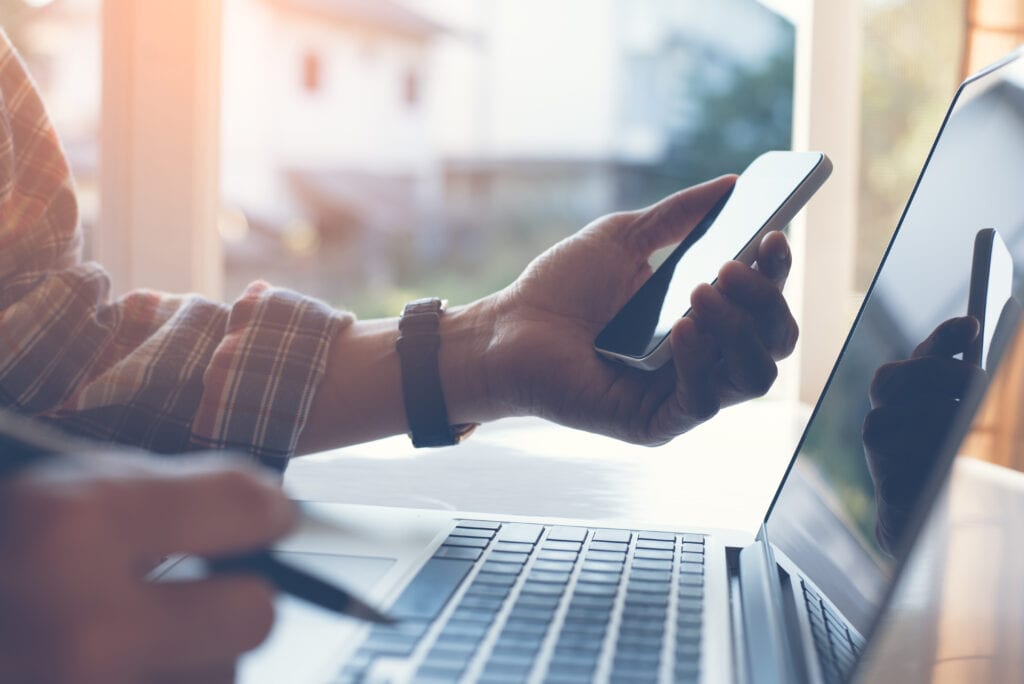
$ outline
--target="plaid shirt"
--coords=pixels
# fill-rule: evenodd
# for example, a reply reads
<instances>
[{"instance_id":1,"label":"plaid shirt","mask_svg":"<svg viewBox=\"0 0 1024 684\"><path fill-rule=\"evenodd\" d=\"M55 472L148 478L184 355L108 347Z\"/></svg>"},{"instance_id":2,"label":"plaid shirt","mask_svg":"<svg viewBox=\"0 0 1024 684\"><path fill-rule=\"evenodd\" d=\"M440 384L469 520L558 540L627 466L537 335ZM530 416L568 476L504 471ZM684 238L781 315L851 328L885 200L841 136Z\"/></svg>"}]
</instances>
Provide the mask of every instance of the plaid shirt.
<instances>
[{"instance_id":1,"label":"plaid shirt","mask_svg":"<svg viewBox=\"0 0 1024 684\"><path fill-rule=\"evenodd\" d=\"M305 422L314 393L324 375L329 344L336 332L351 319L317 301L257 282L230 306L193 296L137 291L110 302L108 276L98 265L80 261L82 239L73 184L67 161L33 83L8 40L0 30L0 405L40 418L75 433L125 443L164 453L211 448L244 451L271 465L285 466Z\"/></svg>"}]
</instances>

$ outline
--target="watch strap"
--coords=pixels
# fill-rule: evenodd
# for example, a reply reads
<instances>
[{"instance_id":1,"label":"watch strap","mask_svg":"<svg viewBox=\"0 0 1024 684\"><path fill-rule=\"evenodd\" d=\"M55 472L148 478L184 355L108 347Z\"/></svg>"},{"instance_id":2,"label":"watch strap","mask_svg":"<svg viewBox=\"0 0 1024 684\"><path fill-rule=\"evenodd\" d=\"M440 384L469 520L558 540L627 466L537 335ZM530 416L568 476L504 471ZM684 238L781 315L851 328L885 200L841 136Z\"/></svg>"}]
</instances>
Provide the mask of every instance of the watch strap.
<instances>
[{"instance_id":1,"label":"watch strap","mask_svg":"<svg viewBox=\"0 0 1024 684\"><path fill-rule=\"evenodd\" d=\"M399 336L396 345L400 360L403 397L411 440L416 448L450 446L458 443L476 428L475 424L450 425L444 398L439 368L440 337L439 333L440 321L446 303L437 298L415 300L406 305L399 322Z\"/></svg>"}]
</instances>

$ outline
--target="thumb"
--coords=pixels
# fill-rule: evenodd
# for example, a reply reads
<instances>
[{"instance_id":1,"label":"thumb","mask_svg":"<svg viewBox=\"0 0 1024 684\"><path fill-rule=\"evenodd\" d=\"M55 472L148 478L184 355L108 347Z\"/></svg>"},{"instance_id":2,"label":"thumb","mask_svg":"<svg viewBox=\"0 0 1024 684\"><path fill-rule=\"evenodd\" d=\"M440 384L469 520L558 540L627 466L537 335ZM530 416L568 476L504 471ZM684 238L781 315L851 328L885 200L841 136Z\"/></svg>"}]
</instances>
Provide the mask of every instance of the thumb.
<instances>
[{"instance_id":1,"label":"thumb","mask_svg":"<svg viewBox=\"0 0 1024 684\"><path fill-rule=\"evenodd\" d=\"M627 246L633 251L645 258L660 248L681 241L714 207L718 201L732 189L737 177L733 175L725 175L677 192L644 209L631 212L632 220L628 225L625 236Z\"/></svg>"}]
</instances>

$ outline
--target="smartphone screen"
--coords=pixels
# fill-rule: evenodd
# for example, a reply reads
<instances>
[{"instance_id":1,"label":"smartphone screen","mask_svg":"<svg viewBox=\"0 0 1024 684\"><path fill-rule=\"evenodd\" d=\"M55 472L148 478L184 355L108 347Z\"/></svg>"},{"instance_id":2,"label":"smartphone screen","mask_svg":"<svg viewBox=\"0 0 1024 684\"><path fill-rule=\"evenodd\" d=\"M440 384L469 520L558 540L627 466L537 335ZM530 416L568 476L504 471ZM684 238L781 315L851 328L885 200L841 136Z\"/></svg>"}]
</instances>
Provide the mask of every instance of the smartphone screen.
<instances>
[{"instance_id":1,"label":"smartphone screen","mask_svg":"<svg viewBox=\"0 0 1024 684\"><path fill-rule=\"evenodd\" d=\"M739 178L733 189L672 252L651 277L620 311L597 337L594 345L600 351L633 358L642 358L653 352L665 339L676 321L690 310L690 294L700 283L712 283L723 265L734 258L751 264L766 227L782 229L827 177L830 166L822 172L822 165L828 165L827 158L819 153L770 152L756 159ZM800 189L809 190L799 203L793 200ZM807 188L811 179L817 181L814 187Z\"/></svg>"}]
</instances>

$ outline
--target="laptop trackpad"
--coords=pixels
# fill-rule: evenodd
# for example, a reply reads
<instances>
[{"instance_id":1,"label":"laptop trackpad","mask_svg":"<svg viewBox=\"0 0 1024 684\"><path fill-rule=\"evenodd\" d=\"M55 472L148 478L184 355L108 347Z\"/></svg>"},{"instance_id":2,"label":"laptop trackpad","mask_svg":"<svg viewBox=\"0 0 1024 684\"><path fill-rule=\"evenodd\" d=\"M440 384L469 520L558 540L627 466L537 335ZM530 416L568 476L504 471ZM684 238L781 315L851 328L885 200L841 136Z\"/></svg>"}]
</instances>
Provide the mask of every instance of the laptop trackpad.
<instances>
[{"instance_id":1,"label":"laptop trackpad","mask_svg":"<svg viewBox=\"0 0 1024 684\"><path fill-rule=\"evenodd\" d=\"M238 681L244 684L279 684L283 682L301 682L312 676L322 673L325 663L338 653L340 647L354 636L363 624L319 608L294 597L283 595L276 602L277 615L275 625L267 641L257 649L244 657L240 663ZM365 596L395 563L395 558L298 552L274 552L280 559Z\"/></svg>"}]
</instances>

